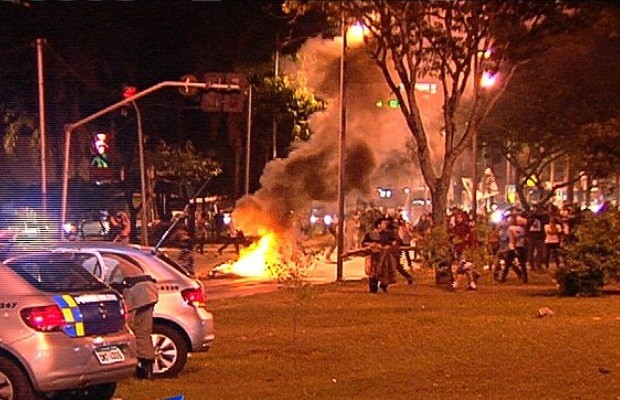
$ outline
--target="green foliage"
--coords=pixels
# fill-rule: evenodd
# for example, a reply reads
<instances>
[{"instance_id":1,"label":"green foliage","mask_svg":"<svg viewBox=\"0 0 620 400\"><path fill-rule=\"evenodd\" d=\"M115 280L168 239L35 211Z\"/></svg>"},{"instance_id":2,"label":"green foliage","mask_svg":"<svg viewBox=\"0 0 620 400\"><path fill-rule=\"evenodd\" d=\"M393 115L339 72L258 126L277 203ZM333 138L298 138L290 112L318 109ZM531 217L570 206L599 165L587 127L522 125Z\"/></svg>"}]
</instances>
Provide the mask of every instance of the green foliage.
<instances>
[{"instance_id":1,"label":"green foliage","mask_svg":"<svg viewBox=\"0 0 620 400\"><path fill-rule=\"evenodd\" d=\"M197 152L192 142L188 141L183 145L170 145L161 140L157 148L157 152L151 161L154 166L159 177L167 178L176 180L183 184L202 183L219 174L221 170L219 163Z\"/></svg>"},{"instance_id":2,"label":"green foliage","mask_svg":"<svg viewBox=\"0 0 620 400\"><path fill-rule=\"evenodd\" d=\"M10 156L14 155L15 148L17 144L17 136L23 133L28 133L31 135L30 146L36 149L38 142L38 136L37 121L36 117L23 111L6 107L1 107L2 119L0 126L4 136L3 139L3 146L6 154Z\"/></svg>"},{"instance_id":3,"label":"green foliage","mask_svg":"<svg viewBox=\"0 0 620 400\"><path fill-rule=\"evenodd\" d=\"M315 269L320 257L316 254L299 251L291 251L282 247L280 257L276 261L267 263L268 271L291 297L292 303L292 339L294 344L298 339L305 307L312 298L316 290L316 285L312 285L308 280L312 273Z\"/></svg>"},{"instance_id":4,"label":"green foliage","mask_svg":"<svg viewBox=\"0 0 620 400\"><path fill-rule=\"evenodd\" d=\"M324 111L326 107L326 101L317 98L309 90L304 83L289 76L284 75L276 77L266 77L262 80L262 84L259 88L259 99L258 104L263 106L265 114L269 110L275 110L276 118L283 121L291 121L292 127L291 140L306 140L310 137L312 133L307 119L314 113Z\"/></svg>"},{"instance_id":5,"label":"green foliage","mask_svg":"<svg viewBox=\"0 0 620 400\"><path fill-rule=\"evenodd\" d=\"M443 265L451 265L452 260L451 243L450 245L449 235L446 228L442 226L434 226L431 230L425 233L422 239L418 243L420 249L420 253L423 265L431 268Z\"/></svg>"},{"instance_id":6,"label":"green foliage","mask_svg":"<svg viewBox=\"0 0 620 400\"><path fill-rule=\"evenodd\" d=\"M603 286L611 280L618 280L620 276L620 212L613 210L608 210L599 215L589 214L576 229L576 241L566 244L565 249L566 263L557 270L555 278L559 286L560 292L567 295L583 295L592 296L600 294Z\"/></svg>"},{"instance_id":7,"label":"green foliage","mask_svg":"<svg viewBox=\"0 0 620 400\"><path fill-rule=\"evenodd\" d=\"M593 178L605 178L617 172L620 168L620 117L610 119L605 123L596 123L587 125L579 132L578 139L578 157L575 157L585 170L589 172Z\"/></svg>"}]
</instances>

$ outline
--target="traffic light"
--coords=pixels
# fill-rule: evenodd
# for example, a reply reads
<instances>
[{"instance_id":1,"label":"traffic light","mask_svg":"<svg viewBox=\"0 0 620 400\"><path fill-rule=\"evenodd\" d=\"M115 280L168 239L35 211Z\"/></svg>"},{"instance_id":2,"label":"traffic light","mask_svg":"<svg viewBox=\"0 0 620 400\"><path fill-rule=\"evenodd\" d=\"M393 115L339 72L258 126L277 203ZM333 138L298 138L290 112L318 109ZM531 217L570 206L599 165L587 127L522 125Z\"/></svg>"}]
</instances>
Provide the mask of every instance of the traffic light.
<instances>
[{"instance_id":1,"label":"traffic light","mask_svg":"<svg viewBox=\"0 0 620 400\"><path fill-rule=\"evenodd\" d=\"M101 132L92 135L91 142L91 155L89 171L90 178L98 183L106 181L110 181L114 179L116 169L111 166L110 159L110 150L112 146L112 141L113 135Z\"/></svg>"},{"instance_id":2,"label":"traffic light","mask_svg":"<svg viewBox=\"0 0 620 400\"><path fill-rule=\"evenodd\" d=\"M100 168L109 168L109 147L108 134L104 133L98 133L93 135L91 144L92 150L93 155L91 159L91 165Z\"/></svg>"},{"instance_id":3,"label":"traffic light","mask_svg":"<svg viewBox=\"0 0 620 400\"><path fill-rule=\"evenodd\" d=\"M135 86L125 85L123 87L123 98L127 99L137 94L138 92L137 88Z\"/></svg>"},{"instance_id":4,"label":"traffic light","mask_svg":"<svg viewBox=\"0 0 620 400\"><path fill-rule=\"evenodd\" d=\"M399 107L399 101L396 99L390 99L385 102L381 99L379 99L375 102L375 106L378 108L382 108L387 105L390 108L395 109Z\"/></svg>"},{"instance_id":5,"label":"traffic light","mask_svg":"<svg viewBox=\"0 0 620 400\"><path fill-rule=\"evenodd\" d=\"M245 77L241 74L233 73L204 73L204 80L207 87L201 98L201 110L208 112L235 112L239 113L243 111L245 100L245 94L242 92L247 84Z\"/></svg>"}]
</instances>

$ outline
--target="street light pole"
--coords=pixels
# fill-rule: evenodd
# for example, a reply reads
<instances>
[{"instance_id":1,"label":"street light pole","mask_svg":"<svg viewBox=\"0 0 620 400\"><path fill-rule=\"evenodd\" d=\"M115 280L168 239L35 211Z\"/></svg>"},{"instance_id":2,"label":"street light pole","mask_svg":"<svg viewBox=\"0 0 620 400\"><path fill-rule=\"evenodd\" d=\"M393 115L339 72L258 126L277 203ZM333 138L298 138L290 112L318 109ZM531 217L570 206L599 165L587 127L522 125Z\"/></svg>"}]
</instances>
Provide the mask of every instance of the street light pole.
<instances>
[{"instance_id":1,"label":"street light pole","mask_svg":"<svg viewBox=\"0 0 620 400\"><path fill-rule=\"evenodd\" d=\"M278 118L277 111L274 109L272 124L272 147L273 145L272 154L272 159L277 159L277 144L278 122ZM280 44L279 35L280 34L276 33L276 45L274 57L274 82L275 84L279 75L280 51Z\"/></svg>"},{"instance_id":2,"label":"street light pole","mask_svg":"<svg viewBox=\"0 0 620 400\"><path fill-rule=\"evenodd\" d=\"M45 106L43 57L43 49L44 39L39 38L36 40L37 54L38 86L39 112L40 153L41 183L42 207L43 215L47 216L47 195L46 152L46 126L45 122L46 118L45 110Z\"/></svg>"},{"instance_id":3,"label":"street light pole","mask_svg":"<svg viewBox=\"0 0 620 400\"><path fill-rule=\"evenodd\" d=\"M336 277L337 281L343 280L343 263L345 215L345 190L344 185L346 138L346 76L347 40L344 11L342 11L340 19L342 42L340 62L340 120L338 150L338 202L337 257L337 264Z\"/></svg>"},{"instance_id":4,"label":"street light pole","mask_svg":"<svg viewBox=\"0 0 620 400\"><path fill-rule=\"evenodd\" d=\"M141 191L142 206L141 211L141 244L144 246L148 246L148 232L147 209L147 204L148 204L146 192L145 160L144 153L144 138L143 134L141 114L139 109L134 101L131 102L136 113L138 134L139 164L140 171Z\"/></svg>"},{"instance_id":5,"label":"street light pole","mask_svg":"<svg viewBox=\"0 0 620 400\"><path fill-rule=\"evenodd\" d=\"M250 165L250 154L251 142L252 120L252 84L250 84L248 91L248 100L247 123L246 153L245 180L245 195L249 194Z\"/></svg>"}]
</instances>

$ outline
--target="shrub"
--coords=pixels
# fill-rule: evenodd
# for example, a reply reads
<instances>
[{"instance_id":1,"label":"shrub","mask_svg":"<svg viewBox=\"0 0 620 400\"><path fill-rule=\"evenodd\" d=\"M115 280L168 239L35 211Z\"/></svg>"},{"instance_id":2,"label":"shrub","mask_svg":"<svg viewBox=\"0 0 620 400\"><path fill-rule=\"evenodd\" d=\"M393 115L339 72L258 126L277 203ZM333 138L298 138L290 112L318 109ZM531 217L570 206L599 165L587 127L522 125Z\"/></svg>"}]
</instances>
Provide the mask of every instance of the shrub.
<instances>
[{"instance_id":1,"label":"shrub","mask_svg":"<svg viewBox=\"0 0 620 400\"><path fill-rule=\"evenodd\" d=\"M573 296L581 295L592 296L600 295L603 286L613 280L617 280L620 276L620 212L613 210L609 210L597 215L588 213L577 227L575 233L576 240L565 245L565 262L557 271L555 277L557 283L562 294Z\"/></svg>"}]
</instances>

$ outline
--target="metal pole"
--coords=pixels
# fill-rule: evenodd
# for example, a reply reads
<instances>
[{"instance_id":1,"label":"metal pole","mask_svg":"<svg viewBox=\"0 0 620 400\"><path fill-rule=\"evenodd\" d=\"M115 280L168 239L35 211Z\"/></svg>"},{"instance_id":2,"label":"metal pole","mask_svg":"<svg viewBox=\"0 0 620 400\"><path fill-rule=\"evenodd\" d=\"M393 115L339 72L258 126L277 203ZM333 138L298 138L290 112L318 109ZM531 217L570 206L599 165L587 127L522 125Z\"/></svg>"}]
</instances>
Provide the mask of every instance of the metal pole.
<instances>
[{"instance_id":1,"label":"metal pole","mask_svg":"<svg viewBox=\"0 0 620 400\"><path fill-rule=\"evenodd\" d=\"M66 126L65 131L65 141L63 173L62 191L61 200L61 240L65 241L65 234L64 225L66 221L68 191L69 169L69 153L70 149L71 133L72 129L71 126Z\"/></svg>"},{"instance_id":2,"label":"metal pole","mask_svg":"<svg viewBox=\"0 0 620 400\"><path fill-rule=\"evenodd\" d=\"M43 61L43 49L44 39L39 38L36 40L37 52L38 88L39 112L40 149L41 186L42 204L42 210L44 215L47 215L47 187L46 164L46 132L45 119L46 121L45 107Z\"/></svg>"},{"instance_id":3,"label":"metal pole","mask_svg":"<svg viewBox=\"0 0 620 400\"><path fill-rule=\"evenodd\" d=\"M277 159L277 135L278 131L277 118L277 112L274 106L274 113L272 123L272 140L273 148L272 159ZM280 54L279 45L280 47L279 39L279 35L280 34L276 33L276 45L274 59L274 81L278 79L279 73L279 62Z\"/></svg>"},{"instance_id":4,"label":"metal pole","mask_svg":"<svg viewBox=\"0 0 620 400\"><path fill-rule=\"evenodd\" d=\"M342 44L340 62L340 123L338 147L338 218L337 241L337 264L336 277L337 281L343 280L344 229L345 221L345 198L344 177L346 138L346 70L347 42L344 12L341 12L341 28Z\"/></svg>"},{"instance_id":5,"label":"metal pole","mask_svg":"<svg viewBox=\"0 0 620 400\"><path fill-rule=\"evenodd\" d=\"M474 130L472 141L472 156L473 160L472 171L473 189L472 200L473 198L472 207L473 221L476 222L477 218L477 185L478 187L477 178L477 130Z\"/></svg>"},{"instance_id":6,"label":"metal pole","mask_svg":"<svg viewBox=\"0 0 620 400\"><path fill-rule=\"evenodd\" d=\"M252 86L250 83L248 94L248 100L247 123L247 127L246 150L246 157L245 180L245 195L249 195L249 188L250 166L250 159L251 137L252 113Z\"/></svg>"},{"instance_id":7,"label":"metal pole","mask_svg":"<svg viewBox=\"0 0 620 400\"><path fill-rule=\"evenodd\" d=\"M137 119L138 137L139 161L140 173L142 206L141 209L141 244L144 246L148 246L148 228L147 205L148 203L146 193L145 159L144 154L144 138L143 134L141 114L139 109L133 100L132 104L135 110Z\"/></svg>"}]
</instances>

